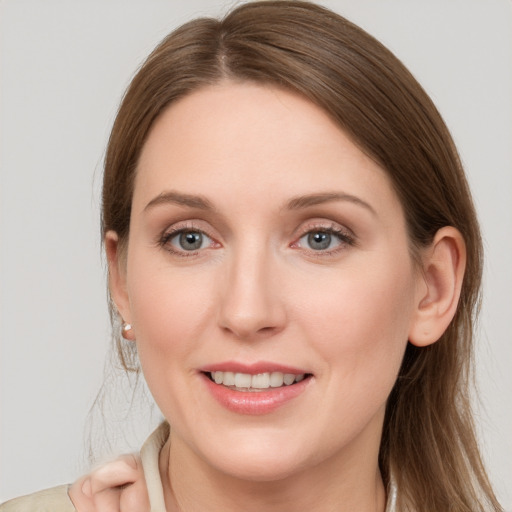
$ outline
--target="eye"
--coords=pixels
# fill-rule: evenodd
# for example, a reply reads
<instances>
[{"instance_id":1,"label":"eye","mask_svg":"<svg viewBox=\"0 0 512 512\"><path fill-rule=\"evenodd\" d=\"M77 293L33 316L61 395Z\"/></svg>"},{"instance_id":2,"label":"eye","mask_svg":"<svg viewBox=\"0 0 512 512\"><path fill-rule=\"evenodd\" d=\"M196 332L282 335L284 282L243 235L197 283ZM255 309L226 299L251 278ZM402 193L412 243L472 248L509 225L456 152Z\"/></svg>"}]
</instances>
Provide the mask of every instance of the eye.
<instances>
[{"instance_id":1,"label":"eye","mask_svg":"<svg viewBox=\"0 0 512 512\"><path fill-rule=\"evenodd\" d=\"M334 253L338 250L348 245L353 245L354 241L353 237L336 226L337 227L320 227L315 229L311 229L299 238L295 246L311 250L317 252Z\"/></svg>"},{"instance_id":2,"label":"eye","mask_svg":"<svg viewBox=\"0 0 512 512\"><path fill-rule=\"evenodd\" d=\"M306 243L310 249L317 250L317 251L329 249L333 243L333 241L336 246L340 241L335 237L333 237L331 233L324 231L318 231L314 232L311 232L305 235L300 239L301 243Z\"/></svg>"},{"instance_id":3,"label":"eye","mask_svg":"<svg viewBox=\"0 0 512 512\"><path fill-rule=\"evenodd\" d=\"M182 249L186 251L194 251L203 248L204 245L208 238L207 236L200 232L187 231L189 232L182 232L174 236L170 241L171 244L177 245Z\"/></svg>"},{"instance_id":4,"label":"eye","mask_svg":"<svg viewBox=\"0 0 512 512\"><path fill-rule=\"evenodd\" d=\"M162 246L171 252L180 254L187 253L194 253L202 249L214 246L214 242L210 237L200 230L192 229L186 228L188 229L180 229L164 234L160 242Z\"/></svg>"}]
</instances>

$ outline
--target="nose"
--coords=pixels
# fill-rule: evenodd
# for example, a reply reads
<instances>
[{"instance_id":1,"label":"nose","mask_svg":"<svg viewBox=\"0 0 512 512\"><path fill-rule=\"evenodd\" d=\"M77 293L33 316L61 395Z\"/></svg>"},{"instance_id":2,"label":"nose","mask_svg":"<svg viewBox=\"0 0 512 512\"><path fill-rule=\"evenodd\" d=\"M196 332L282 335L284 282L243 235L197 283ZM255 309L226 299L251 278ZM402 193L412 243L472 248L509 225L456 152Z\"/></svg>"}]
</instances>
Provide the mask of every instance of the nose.
<instances>
[{"instance_id":1,"label":"nose","mask_svg":"<svg viewBox=\"0 0 512 512\"><path fill-rule=\"evenodd\" d=\"M286 312L282 294L283 290L277 263L269 251L262 249L248 249L232 255L224 275L224 282L221 287L221 293L219 317L219 326L239 339L248 340L254 340L269 337L282 331L286 323Z\"/></svg>"}]
</instances>

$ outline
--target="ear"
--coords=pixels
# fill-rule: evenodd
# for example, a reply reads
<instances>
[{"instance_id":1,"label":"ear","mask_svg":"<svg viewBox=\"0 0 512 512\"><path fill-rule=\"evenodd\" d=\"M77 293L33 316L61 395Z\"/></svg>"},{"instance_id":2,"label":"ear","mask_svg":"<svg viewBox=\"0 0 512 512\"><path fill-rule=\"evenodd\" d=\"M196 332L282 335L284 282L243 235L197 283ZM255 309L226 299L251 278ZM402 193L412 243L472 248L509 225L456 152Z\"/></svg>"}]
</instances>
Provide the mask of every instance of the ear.
<instances>
[{"instance_id":1,"label":"ear","mask_svg":"<svg viewBox=\"0 0 512 512\"><path fill-rule=\"evenodd\" d=\"M409 340L412 344L421 347L436 343L448 327L456 312L462 286L466 262L466 249L463 237L458 230L449 226L440 229L436 234L432 243L423 255L423 283L418 288L416 299L416 307L410 329Z\"/></svg>"},{"instance_id":2,"label":"ear","mask_svg":"<svg viewBox=\"0 0 512 512\"><path fill-rule=\"evenodd\" d=\"M120 246L119 238L116 232L112 231L108 231L105 236L105 246L108 263L108 274L110 295L123 321L128 324L132 323L129 297L127 289L126 274L126 256ZM128 330L123 330L122 336L126 339L132 341L134 340L133 328Z\"/></svg>"}]
</instances>

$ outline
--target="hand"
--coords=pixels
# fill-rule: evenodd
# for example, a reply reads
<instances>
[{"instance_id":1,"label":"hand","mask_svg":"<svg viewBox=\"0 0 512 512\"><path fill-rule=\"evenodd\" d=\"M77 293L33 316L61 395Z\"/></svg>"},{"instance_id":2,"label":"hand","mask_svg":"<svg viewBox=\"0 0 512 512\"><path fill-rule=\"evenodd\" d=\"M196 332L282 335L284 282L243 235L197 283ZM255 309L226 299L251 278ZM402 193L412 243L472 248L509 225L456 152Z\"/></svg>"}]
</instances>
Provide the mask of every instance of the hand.
<instances>
[{"instance_id":1,"label":"hand","mask_svg":"<svg viewBox=\"0 0 512 512\"><path fill-rule=\"evenodd\" d=\"M69 497L78 512L149 512L150 508L146 485L139 456L129 455L124 455L113 461L101 466L90 473L80 478L71 485L69 491Z\"/></svg>"}]
</instances>

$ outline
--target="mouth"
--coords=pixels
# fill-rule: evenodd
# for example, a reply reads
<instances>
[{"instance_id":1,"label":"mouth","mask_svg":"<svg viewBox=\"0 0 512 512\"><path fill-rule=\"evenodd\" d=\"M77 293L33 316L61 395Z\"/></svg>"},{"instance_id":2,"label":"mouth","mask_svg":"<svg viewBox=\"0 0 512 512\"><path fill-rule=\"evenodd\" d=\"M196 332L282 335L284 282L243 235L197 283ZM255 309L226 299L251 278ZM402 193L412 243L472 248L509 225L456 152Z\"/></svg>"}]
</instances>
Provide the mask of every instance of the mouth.
<instances>
[{"instance_id":1,"label":"mouth","mask_svg":"<svg viewBox=\"0 0 512 512\"><path fill-rule=\"evenodd\" d=\"M289 402L298 400L301 395L308 395L307 391L314 382L314 374L306 372L304 368L298 368L267 361L261 361L248 364L235 361L227 361L209 365L200 369L200 374L208 392L221 406L234 413L245 415L261 415L268 414L284 406Z\"/></svg>"},{"instance_id":2,"label":"mouth","mask_svg":"<svg viewBox=\"0 0 512 512\"><path fill-rule=\"evenodd\" d=\"M241 392L262 392L285 387L292 386L312 376L306 373L299 373L299 374L279 372L280 371L258 373L256 374L226 371L211 371L207 372L203 372L211 381L218 385L233 390Z\"/></svg>"}]
</instances>

